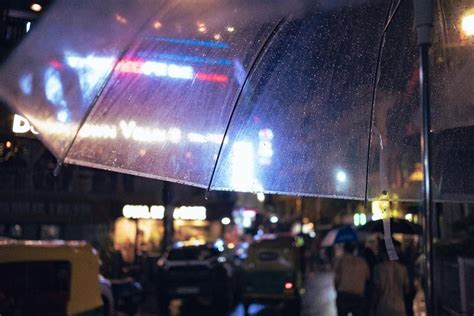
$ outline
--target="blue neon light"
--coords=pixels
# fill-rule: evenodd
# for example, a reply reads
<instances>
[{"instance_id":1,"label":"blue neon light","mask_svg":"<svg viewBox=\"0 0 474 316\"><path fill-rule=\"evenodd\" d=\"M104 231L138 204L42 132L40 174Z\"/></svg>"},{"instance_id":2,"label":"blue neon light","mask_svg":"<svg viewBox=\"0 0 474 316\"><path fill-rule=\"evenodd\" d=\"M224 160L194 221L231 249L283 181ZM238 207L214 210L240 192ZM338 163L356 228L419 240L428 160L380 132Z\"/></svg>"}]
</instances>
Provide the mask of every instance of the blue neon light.
<instances>
[{"instance_id":1,"label":"blue neon light","mask_svg":"<svg viewBox=\"0 0 474 316\"><path fill-rule=\"evenodd\" d=\"M172 54L156 53L150 53L141 51L137 53L138 57L145 58L149 59L151 57L154 59L167 60L184 62L189 63L202 63L216 65L232 65L233 63L232 61L227 59L221 58L216 58L204 57L185 55Z\"/></svg>"},{"instance_id":2,"label":"blue neon light","mask_svg":"<svg viewBox=\"0 0 474 316\"><path fill-rule=\"evenodd\" d=\"M147 39L158 41L166 42L175 44L179 44L197 46L211 47L216 48L220 48L225 49L230 48L230 45L224 42L207 41L203 40L181 39L172 38L168 38L149 36L151 37L147 37Z\"/></svg>"}]
</instances>

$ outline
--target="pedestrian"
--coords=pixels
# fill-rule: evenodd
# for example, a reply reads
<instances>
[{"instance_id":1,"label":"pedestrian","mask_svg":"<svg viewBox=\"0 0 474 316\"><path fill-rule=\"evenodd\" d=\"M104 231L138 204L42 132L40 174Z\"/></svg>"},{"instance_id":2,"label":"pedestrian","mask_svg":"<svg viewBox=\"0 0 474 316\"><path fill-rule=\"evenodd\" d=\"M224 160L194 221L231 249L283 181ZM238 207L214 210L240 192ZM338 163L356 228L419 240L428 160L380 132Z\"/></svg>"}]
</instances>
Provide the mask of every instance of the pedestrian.
<instances>
[{"instance_id":1,"label":"pedestrian","mask_svg":"<svg viewBox=\"0 0 474 316\"><path fill-rule=\"evenodd\" d=\"M385 246L381 246L380 253L382 260L382 262L376 265L374 269L373 281L374 283L374 291L375 307L374 305L375 316L406 316L405 302L404 299L405 295L408 291L409 283L407 270L400 262L395 260L393 261L389 260Z\"/></svg>"},{"instance_id":2,"label":"pedestrian","mask_svg":"<svg viewBox=\"0 0 474 316\"><path fill-rule=\"evenodd\" d=\"M336 305L337 303L338 316L347 316L350 312L354 316L365 315L365 290L366 284L370 277L370 273L369 268L365 260L354 255L355 246L351 243L346 243L343 248L344 252L341 258L336 262L335 271L335 286L337 293Z\"/></svg>"},{"instance_id":3,"label":"pedestrian","mask_svg":"<svg viewBox=\"0 0 474 316\"><path fill-rule=\"evenodd\" d=\"M360 256L365 260L369 268L370 278L366 285L365 292L365 310L364 314L370 316L373 312L372 306L373 307L370 303L374 301L374 297L373 274L374 268L378 261L378 254L377 256L378 251L379 239L373 238L365 241L365 243L362 248L360 252Z\"/></svg>"}]
</instances>

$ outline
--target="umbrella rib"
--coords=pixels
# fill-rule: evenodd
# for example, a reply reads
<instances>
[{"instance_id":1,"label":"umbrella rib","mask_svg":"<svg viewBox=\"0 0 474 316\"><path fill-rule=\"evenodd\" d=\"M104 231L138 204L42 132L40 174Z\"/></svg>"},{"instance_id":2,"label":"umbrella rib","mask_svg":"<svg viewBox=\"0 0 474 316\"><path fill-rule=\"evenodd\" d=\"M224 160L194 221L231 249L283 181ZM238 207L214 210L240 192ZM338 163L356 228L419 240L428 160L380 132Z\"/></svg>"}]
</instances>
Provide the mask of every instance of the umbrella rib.
<instances>
[{"instance_id":1,"label":"umbrella rib","mask_svg":"<svg viewBox=\"0 0 474 316\"><path fill-rule=\"evenodd\" d=\"M243 83L238 94L236 98L224 132L224 133L218 152L216 160L214 165L209 183L206 192L206 199L209 192L214 178L217 167L221 154L226 137L233 117L237 106L242 96L244 89L246 86L258 63L264 54L270 43L274 37L278 32L283 23L286 21L286 17L282 17L279 21L274 27L261 46L254 60L251 65Z\"/></svg>"},{"instance_id":2,"label":"umbrella rib","mask_svg":"<svg viewBox=\"0 0 474 316\"><path fill-rule=\"evenodd\" d=\"M135 41L139 34L143 32L152 19L156 16L156 11L141 25L129 43L124 48L114 63L112 68L110 72L100 87L96 95L92 101L90 106L87 110L84 116L81 120L78 128L71 142L65 151L64 156L57 161L57 165L53 173L56 177L60 170L60 169L69 153L80 131L87 120L90 114L95 107L105 88L112 77L116 68L118 64L130 50Z\"/></svg>"},{"instance_id":3,"label":"umbrella rib","mask_svg":"<svg viewBox=\"0 0 474 316\"><path fill-rule=\"evenodd\" d=\"M392 15L391 13L393 4L393 0L391 0L386 13L384 24L384 28L382 32L379 44L376 66L371 99L371 104L369 126L368 136L366 169L365 190L364 197L366 210L368 207L368 188L369 178L370 156L372 136L373 131L374 119L375 106L377 93L377 87L380 79L381 69L381 61L385 43L386 34L401 4L402 0L399 0L394 9Z\"/></svg>"}]
</instances>

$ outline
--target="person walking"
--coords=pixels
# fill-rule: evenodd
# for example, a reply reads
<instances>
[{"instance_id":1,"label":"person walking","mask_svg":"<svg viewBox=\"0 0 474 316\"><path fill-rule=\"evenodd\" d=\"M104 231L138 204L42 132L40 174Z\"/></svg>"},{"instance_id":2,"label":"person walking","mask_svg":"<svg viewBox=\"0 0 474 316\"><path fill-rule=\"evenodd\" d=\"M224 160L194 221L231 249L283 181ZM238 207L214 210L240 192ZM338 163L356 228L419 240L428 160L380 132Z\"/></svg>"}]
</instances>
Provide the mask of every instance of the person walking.
<instances>
[{"instance_id":1,"label":"person walking","mask_svg":"<svg viewBox=\"0 0 474 316\"><path fill-rule=\"evenodd\" d=\"M373 279L375 291L374 290L375 297L374 316L406 316L405 302L404 298L409 289L409 283L407 269L398 261L390 261L388 257L386 249L381 249L380 253L382 257L383 261L375 266L374 271Z\"/></svg>"},{"instance_id":2,"label":"person walking","mask_svg":"<svg viewBox=\"0 0 474 316\"><path fill-rule=\"evenodd\" d=\"M370 277L370 273L369 268L365 260L354 255L355 246L349 242L344 245L344 252L341 258L336 262L335 271L335 286L337 293L336 303L338 312L338 316L347 316L350 312L354 316L365 315L365 296L364 298L366 284Z\"/></svg>"}]
</instances>

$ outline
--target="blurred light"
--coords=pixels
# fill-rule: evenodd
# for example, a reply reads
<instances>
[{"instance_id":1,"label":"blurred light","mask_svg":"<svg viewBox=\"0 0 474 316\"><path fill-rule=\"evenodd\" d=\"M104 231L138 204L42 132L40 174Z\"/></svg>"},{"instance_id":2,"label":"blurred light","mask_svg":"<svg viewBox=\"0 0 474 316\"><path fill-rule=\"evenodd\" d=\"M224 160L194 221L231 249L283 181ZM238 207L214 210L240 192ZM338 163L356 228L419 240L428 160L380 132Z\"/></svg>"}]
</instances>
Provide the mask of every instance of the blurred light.
<instances>
[{"instance_id":1,"label":"blurred light","mask_svg":"<svg viewBox=\"0 0 474 316\"><path fill-rule=\"evenodd\" d=\"M254 156L254 149L252 143L247 141L236 141L233 145L231 151L231 167L232 165L231 174L231 183L235 190L241 190L245 191L251 189L254 182L255 175Z\"/></svg>"},{"instance_id":2,"label":"blurred light","mask_svg":"<svg viewBox=\"0 0 474 316\"><path fill-rule=\"evenodd\" d=\"M7 148L11 148L12 146L12 145L11 141L6 141L5 146Z\"/></svg>"},{"instance_id":3,"label":"blurred light","mask_svg":"<svg viewBox=\"0 0 474 316\"><path fill-rule=\"evenodd\" d=\"M215 34L213 35L215 36L213 36L215 40L220 40L221 38L221 34L217 33Z\"/></svg>"},{"instance_id":4,"label":"blurred light","mask_svg":"<svg viewBox=\"0 0 474 316\"><path fill-rule=\"evenodd\" d=\"M230 224L231 221L229 217L226 217L222 218L221 222L223 225L227 225Z\"/></svg>"},{"instance_id":5,"label":"blurred light","mask_svg":"<svg viewBox=\"0 0 474 316\"><path fill-rule=\"evenodd\" d=\"M409 177L409 181L415 182L419 182L423 181L423 173L422 164L420 163L416 163L415 166L415 170L411 173Z\"/></svg>"},{"instance_id":6,"label":"blurred light","mask_svg":"<svg viewBox=\"0 0 474 316\"><path fill-rule=\"evenodd\" d=\"M217 259L218 262L222 263L226 262L226 258L223 256L219 256Z\"/></svg>"},{"instance_id":7,"label":"blurred light","mask_svg":"<svg viewBox=\"0 0 474 316\"><path fill-rule=\"evenodd\" d=\"M293 288L293 283L291 282L287 282L284 284L284 288L288 290Z\"/></svg>"},{"instance_id":8,"label":"blurred light","mask_svg":"<svg viewBox=\"0 0 474 316\"><path fill-rule=\"evenodd\" d=\"M117 21L122 24L126 24L128 22L126 18L118 14L114 17L116 17L116 21Z\"/></svg>"},{"instance_id":9,"label":"blurred light","mask_svg":"<svg viewBox=\"0 0 474 316\"><path fill-rule=\"evenodd\" d=\"M69 119L69 114L67 110L62 110L58 112L56 116L57 116L58 121L63 122L61 123L66 123Z\"/></svg>"},{"instance_id":10,"label":"blurred light","mask_svg":"<svg viewBox=\"0 0 474 316\"><path fill-rule=\"evenodd\" d=\"M33 3L30 7L31 10L36 12L40 12L42 10L42 6L41 5L37 3Z\"/></svg>"},{"instance_id":11,"label":"blurred light","mask_svg":"<svg viewBox=\"0 0 474 316\"><path fill-rule=\"evenodd\" d=\"M32 86L33 78L32 74L25 74L20 78L19 83L20 88L24 95L30 95L32 92Z\"/></svg>"},{"instance_id":12,"label":"blurred light","mask_svg":"<svg viewBox=\"0 0 474 316\"><path fill-rule=\"evenodd\" d=\"M372 201L371 206L372 216L372 220L378 220L383 218L386 216L385 213L389 208L390 207L390 203L389 201L379 200L374 200L376 201Z\"/></svg>"},{"instance_id":13,"label":"blurred light","mask_svg":"<svg viewBox=\"0 0 474 316\"><path fill-rule=\"evenodd\" d=\"M234 249L235 248L235 244L234 243L230 243L226 246L230 249Z\"/></svg>"},{"instance_id":14,"label":"blurred light","mask_svg":"<svg viewBox=\"0 0 474 316\"><path fill-rule=\"evenodd\" d=\"M314 231L310 231L309 234L309 235L311 238L315 238L316 237L316 233Z\"/></svg>"},{"instance_id":15,"label":"blurred light","mask_svg":"<svg viewBox=\"0 0 474 316\"><path fill-rule=\"evenodd\" d=\"M224 241L222 239L218 239L214 242L214 246L218 248L223 247L224 245Z\"/></svg>"},{"instance_id":16,"label":"blurred light","mask_svg":"<svg viewBox=\"0 0 474 316\"><path fill-rule=\"evenodd\" d=\"M303 224L301 228L301 232L304 234L308 234L312 231L314 231L314 224L311 222L306 222L308 223L303 223Z\"/></svg>"},{"instance_id":17,"label":"blurred light","mask_svg":"<svg viewBox=\"0 0 474 316\"><path fill-rule=\"evenodd\" d=\"M64 99L63 89L59 72L55 69L49 68L44 72L45 88L45 93L47 100L51 102L54 106L59 107L63 107L61 108L67 107L66 103Z\"/></svg>"},{"instance_id":18,"label":"blurred light","mask_svg":"<svg viewBox=\"0 0 474 316\"><path fill-rule=\"evenodd\" d=\"M413 221L413 214L409 213L405 215L405 219L408 221Z\"/></svg>"},{"instance_id":19,"label":"blurred light","mask_svg":"<svg viewBox=\"0 0 474 316\"><path fill-rule=\"evenodd\" d=\"M202 33L205 33L207 31L206 27L202 26L198 28L198 31Z\"/></svg>"},{"instance_id":20,"label":"blurred light","mask_svg":"<svg viewBox=\"0 0 474 316\"><path fill-rule=\"evenodd\" d=\"M26 32L27 34L30 30L31 26L31 22L28 21L26 24Z\"/></svg>"},{"instance_id":21,"label":"blurred light","mask_svg":"<svg viewBox=\"0 0 474 316\"><path fill-rule=\"evenodd\" d=\"M265 194L261 192L260 192L258 193L257 194L257 200L262 203L265 201Z\"/></svg>"},{"instance_id":22,"label":"blurred light","mask_svg":"<svg viewBox=\"0 0 474 316\"><path fill-rule=\"evenodd\" d=\"M357 213L353 215L353 222L355 226L360 226L360 223L359 214Z\"/></svg>"},{"instance_id":23,"label":"blurred light","mask_svg":"<svg viewBox=\"0 0 474 316\"><path fill-rule=\"evenodd\" d=\"M179 143L181 139L181 130L177 128L170 128L168 131L168 138L170 142L175 143Z\"/></svg>"},{"instance_id":24,"label":"blurred light","mask_svg":"<svg viewBox=\"0 0 474 316\"><path fill-rule=\"evenodd\" d=\"M195 77L195 78L200 80L217 82L221 83L225 83L228 81L228 77L225 75L216 74L210 73L197 73Z\"/></svg>"},{"instance_id":25,"label":"blurred light","mask_svg":"<svg viewBox=\"0 0 474 316\"><path fill-rule=\"evenodd\" d=\"M360 225L365 225L367 222L367 216L365 214L361 213L359 217L360 221Z\"/></svg>"},{"instance_id":26,"label":"blurred light","mask_svg":"<svg viewBox=\"0 0 474 316\"><path fill-rule=\"evenodd\" d=\"M279 220L277 216L271 216L270 218L270 222L274 224L278 222Z\"/></svg>"},{"instance_id":27,"label":"blurred light","mask_svg":"<svg viewBox=\"0 0 474 316\"><path fill-rule=\"evenodd\" d=\"M182 206L174 209L173 216L174 219L191 220L205 220L206 218L206 208L202 206Z\"/></svg>"},{"instance_id":28,"label":"blurred light","mask_svg":"<svg viewBox=\"0 0 474 316\"><path fill-rule=\"evenodd\" d=\"M472 14L467 14L463 16L461 22L461 26L463 33L467 36L474 36L474 13L470 13Z\"/></svg>"},{"instance_id":29,"label":"blurred light","mask_svg":"<svg viewBox=\"0 0 474 316\"><path fill-rule=\"evenodd\" d=\"M345 183L347 180L347 176L345 172L341 170L338 170L336 174L336 178L338 182Z\"/></svg>"},{"instance_id":30,"label":"blurred light","mask_svg":"<svg viewBox=\"0 0 474 316\"><path fill-rule=\"evenodd\" d=\"M229 32L234 32L235 30L235 28L231 26L230 26L225 29Z\"/></svg>"},{"instance_id":31,"label":"blurred light","mask_svg":"<svg viewBox=\"0 0 474 316\"><path fill-rule=\"evenodd\" d=\"M171 64L168 67L168 77L172 78L185 79L193 79L194 75L193 67L189 66L182 66Z\"/></svg>"},{"instance_id":32,"label":"blurred light","mask_svg":"<svg viewBox=\"0 0 474 316\"><path fill-rule=\"evenodd\" d=\"M162 24L158 21L156 21L153 25L154 28L157 29L161 28Z\"/></svg>"}]
</instances>

